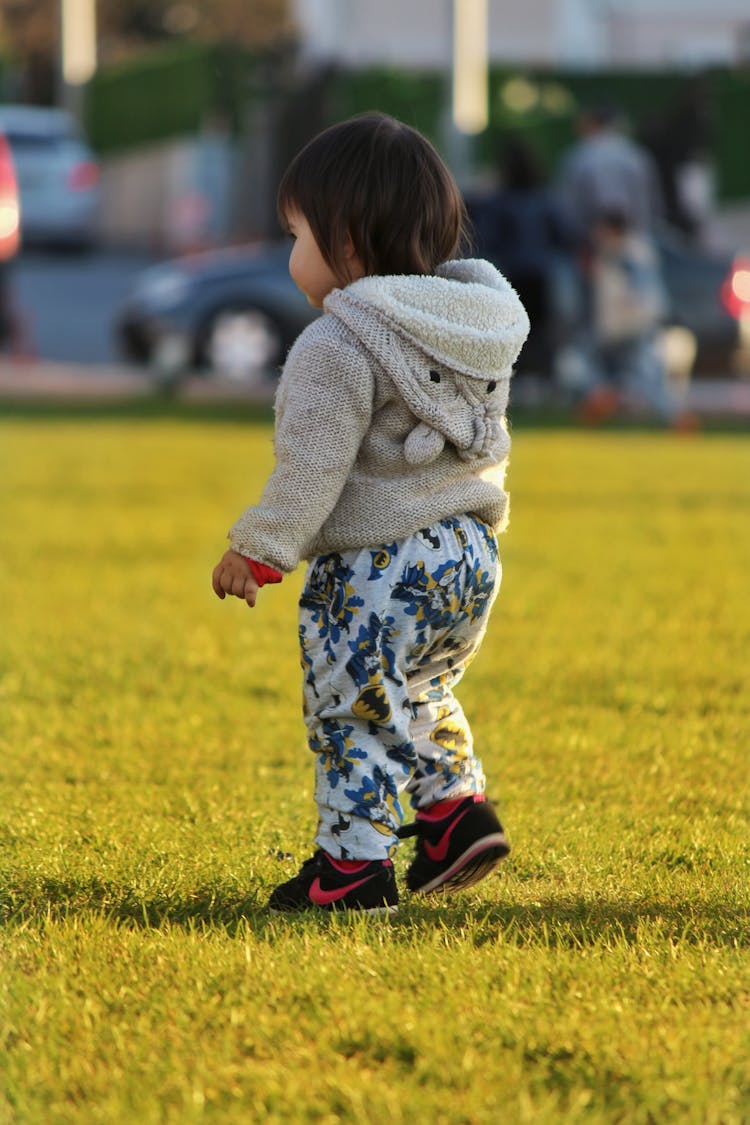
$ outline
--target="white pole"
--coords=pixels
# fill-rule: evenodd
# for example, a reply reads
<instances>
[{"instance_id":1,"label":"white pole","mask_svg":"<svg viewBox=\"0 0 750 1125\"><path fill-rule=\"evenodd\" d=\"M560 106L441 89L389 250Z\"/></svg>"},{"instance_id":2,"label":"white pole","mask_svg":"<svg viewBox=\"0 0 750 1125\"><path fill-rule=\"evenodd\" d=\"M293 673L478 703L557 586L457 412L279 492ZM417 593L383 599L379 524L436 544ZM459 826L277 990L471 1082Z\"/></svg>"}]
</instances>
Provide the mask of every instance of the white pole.
<instances>
[{"instance_id":1,"label":"white pole","mask_svg":"<svg viewBox=\"0 0 750 1125\"><path fill-rule=\"evenodd\" d=\"M463 134L474 134L482 132L488 125L488 0L454 0L453 23L453 120L457 129Z\"/></svg>"},{"instance_id":2,"label":"white pole","mask_svg":"<svg viewBox=\"0 0 750 1125\"><path fill-rule=\"evenodd\" d=\"M67 86L80 86L89 81L96 71L97 61L95 0L61 0L61 69L63 82Z\"/></svg>"}]
</instances>

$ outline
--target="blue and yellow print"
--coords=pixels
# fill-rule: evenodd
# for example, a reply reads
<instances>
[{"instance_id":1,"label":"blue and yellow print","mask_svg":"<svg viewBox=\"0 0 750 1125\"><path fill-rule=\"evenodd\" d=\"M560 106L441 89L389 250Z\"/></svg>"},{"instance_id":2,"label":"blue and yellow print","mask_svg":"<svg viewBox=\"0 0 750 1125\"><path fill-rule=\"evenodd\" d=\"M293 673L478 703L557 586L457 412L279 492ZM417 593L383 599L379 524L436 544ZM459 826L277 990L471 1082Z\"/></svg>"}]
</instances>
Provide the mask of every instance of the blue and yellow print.
<instances>
[{"instance_id":1,"label":"blue and yellow print","mask_svg":"<svg viewBox=\"0 0 750 1125\"><path fill-rule=\"evenodd\" d=\"M398 636L393 617L387 617L382 620L374 613L370 613L367 624L362 624L355 640L349 642L348 647L353 654L347 662L346 668L353 682L360 689L352 707L353 713L358 717L380 725L388 725L392 719L392 710L384 678L388 677L395 685L401 682L395 666L395 651L393 645Z\"/></svg>"},{"instance_id":2,"label":"blue and yellow print","mask_svg":"<svg viewBox=\"0 0 750 1125\"><path fill-rule=\"evenodd\" d=\"M371 566L368 581L377 581L390 568L391 564L398 554L398 543L392 543L376 550L370 550Z\"/></svg>"},{"instance_id":3,"label":"blue and yellow print","mask_svg":"<svg viewBox=\"0 0 750 1125\"><path fill-rule=\"evenodd\" d=\"M354 617L365 603L356 593L351 581L354 576L353 570L345 564L340 554L335 553L319 558L312 567L299 604L309 611L312 622L316 625L319 637L323 639L326 654L332 662L335 658L335 652L343 633L347 633Z\"/></svg>"},{"instance_id":4,"label":"blue and yellow print","mask_svg":"<svg viewBox=\"0 0 750 1125\"><path fill-rule=\"evenodd\" d=\"M323 719L321 732L312 732L310 739L310 748L320 755L320 760L328 778L329 783L333 789L342 781L349 781L358 760L366 759L366 753L358 748L351 736L354 730L351 724L340 724L334 719Z\"/></svg>"},{"instance_id":5,"label":"blue and yellow print","mask_svg":"<svg viewBox=\"0 0 750 1125\"><path fill-rule=\"evenodd\" d=\"M399 794L405 787L416 807L427 807L439 799L483 791L484 779L481 763L474 754L470 727L452 691L480 645L499 580L497 545L491 529L476 516L447 517L398 543L330 554L310 563L300 603L300 642L308 742L316 757L316 799L319 814L318 845L343 858L379 858L393 853L402 816Z\"/></svg>"}]
</instances>

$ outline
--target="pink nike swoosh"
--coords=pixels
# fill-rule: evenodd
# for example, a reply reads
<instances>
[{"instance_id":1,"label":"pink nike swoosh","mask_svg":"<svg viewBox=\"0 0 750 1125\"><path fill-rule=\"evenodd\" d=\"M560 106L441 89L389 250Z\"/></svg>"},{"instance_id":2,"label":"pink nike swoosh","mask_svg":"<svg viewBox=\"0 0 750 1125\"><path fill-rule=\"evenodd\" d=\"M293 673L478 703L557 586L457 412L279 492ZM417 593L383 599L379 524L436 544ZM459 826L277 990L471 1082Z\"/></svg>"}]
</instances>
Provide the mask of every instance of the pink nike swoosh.
<instances>
[{"instance_id":1,"label":"pink nike swoosh","mask_svg":"<svg viewBox=\"0 0 750 1125\"><path fill-rule=\"evenodd\" d=\"M434 862L438 862L444 860L447 854L452 834L454 830L459 823L471 810L471 806L468 806L449 826L444 833L439 842L435 845L430 844L428 841L424 840L424 848L428 858Z\"/></svg>"},{"instance_id":2,"label":"pink nike swoosh","mask_svg":"<svg viewBox=\"0 0 750 1125\"><path fill-rule=\"evenodd\" d=\"M309 897L314 904L319 905L327 905L339 900L349 893L350 891L374 878L374 875L369 875L364 878L351 883L346 886L327 891L323 890L320 884L320 879L316 878L310 886Z\"/></svg>"}]
</instances>

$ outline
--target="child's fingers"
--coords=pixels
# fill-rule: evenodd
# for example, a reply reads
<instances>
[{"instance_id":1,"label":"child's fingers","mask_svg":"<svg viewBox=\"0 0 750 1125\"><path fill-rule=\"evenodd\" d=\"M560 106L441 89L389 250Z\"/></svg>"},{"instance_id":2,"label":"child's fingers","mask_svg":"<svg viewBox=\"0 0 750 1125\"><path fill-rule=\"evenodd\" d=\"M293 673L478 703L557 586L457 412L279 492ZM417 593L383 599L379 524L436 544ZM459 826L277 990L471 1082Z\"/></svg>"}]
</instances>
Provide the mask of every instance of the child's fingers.
<instances>
[{"instance_id":1,"label":"child's fingers","mask_svg":"<svg viewBox=\"0 0 750 1125\"><path fill-rule=\"evenodd\" d=\"M225 592L221 584L221 577L222 569L220 563L212 572L212 587L216 595L221 599L225 599Z\"/></svg>"},{"instance_id":2,"label":"child's fingers","mask_svg":"<svg viewBox=\"0 0 750 1125\"><path fill-rule=\"evenodd\" d=\"M241 565L236 564L234 559L225 557L212 571L212 587L217 596L223 600L228 594L245 600L251 609L255 606L258 587L257 583L253 575L249 573L245 561L236 556Z\"/></svg>"}]
</instances>

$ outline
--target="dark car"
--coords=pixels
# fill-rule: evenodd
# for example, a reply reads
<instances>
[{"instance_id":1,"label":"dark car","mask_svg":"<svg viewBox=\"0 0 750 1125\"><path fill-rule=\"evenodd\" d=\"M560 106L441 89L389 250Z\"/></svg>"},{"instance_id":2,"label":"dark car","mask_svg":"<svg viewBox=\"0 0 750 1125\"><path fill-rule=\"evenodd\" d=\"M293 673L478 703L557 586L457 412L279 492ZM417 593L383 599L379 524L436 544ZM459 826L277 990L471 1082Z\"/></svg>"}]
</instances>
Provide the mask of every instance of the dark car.
<instances>
[{"instance_id":1,"label":"dark car","mask_svg":"<svg viewBox=\"0 0 750 1125\"><path fill-rule=\"evenodd\" d=\"M174 381L189 370L215 371L234 379L252 382L280 365L296 336L317 314L295 286L288 272L290 246L286 242L204 252L150 267L141 274L119 312L117 330L121 349L127 358L150 366L155 377L166 382Z\"/></svg>"},{"instance_id":2,"label":"dark car","mask_svg":"<svg viewBox=\"0 0 750 1125\"><path fill-rule=\"evenodd\" d=\"M172 383L190 370L218 372L245 382L257 381L264 373L279 367L296 336L317 315L291 280L288 271L289 243L283 242L207 252L178 259L149 268L141 274L119 313L117 328L121 349L128 359L150 366L156 378ZM740 343L740 322L750 314L750 294L737 300L737 279L746 276L747 266L729 254L714 253L693 246L672 232L663 232L658 242L668 297L667 325L694 361L694 370L712 374L725 374L732 369ZM518 371L530 368L522 353ZM536 374L548 374L553 368L551 363ZM556 339L564 339L563 331L554 333Z\"/></svg>"},{"instance_id":3,"label":"dark car","mask_svg":"<svg viewBox=\"0 0 750 1125\"><path fill-rule=\"evenodd\" d=\"M747 271L747 264L739 256L727 251L711 250L696 246L677 232L661 230L657 242L667 299L666 323L668 327L687 329L696 344L693 371L706 375L725 375L738 368L741 349L747 345L742 336L742 320L750 316L750 292L743 290L742 279Z\"/></svg>"}]
</instances>

